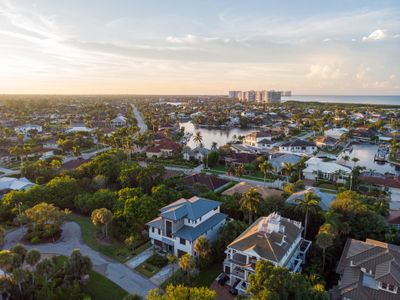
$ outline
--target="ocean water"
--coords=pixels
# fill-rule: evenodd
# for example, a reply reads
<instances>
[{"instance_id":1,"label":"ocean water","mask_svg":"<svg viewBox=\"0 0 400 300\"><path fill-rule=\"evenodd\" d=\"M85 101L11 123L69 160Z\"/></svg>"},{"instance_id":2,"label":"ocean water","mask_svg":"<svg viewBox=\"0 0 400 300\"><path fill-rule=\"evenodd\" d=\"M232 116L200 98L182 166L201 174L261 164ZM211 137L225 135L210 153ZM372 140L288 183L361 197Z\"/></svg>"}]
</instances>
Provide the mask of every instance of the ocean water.
<instances>
[{"instance_id":1,"label":"ocean water","mask_svg":"<svg viewBox=\"0 0 400 300\"><path fill-rule=\"evenodd\" d=\"M290 97L282 97L283 102L291 100L310 102L315 102L340 103L368 104L393 105L400 105L400 95L394 96L361 96L363 95L352 96L318 95L294 95Z\"/></svg>"}]
</instances>

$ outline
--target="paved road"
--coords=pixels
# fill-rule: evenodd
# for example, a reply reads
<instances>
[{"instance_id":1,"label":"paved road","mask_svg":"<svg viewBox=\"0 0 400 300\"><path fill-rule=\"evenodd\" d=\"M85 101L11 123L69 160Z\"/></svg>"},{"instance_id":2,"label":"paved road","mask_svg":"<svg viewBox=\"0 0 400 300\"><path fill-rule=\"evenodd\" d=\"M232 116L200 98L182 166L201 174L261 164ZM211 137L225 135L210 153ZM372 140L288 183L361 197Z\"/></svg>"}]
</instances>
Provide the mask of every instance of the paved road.
<instances>
[{"instance_id":1,"label":"paved road","mask_svg":"<svg viewBox=\"0 0 400 300\"><path fill-rule=\"evenodd\" d=\"M132 109L138 124L139 129L141 134L145 133L148 129L148 127L144 121L141 113L139 112L134 104L132 104Z\"/></svg>"},{"instance_id":2,"label":"paved road","mask_svg":"<svg viewBox=\"0 0 400 300\"><path fill-rule=\"evenodd\" d=\"M9 169L2 167L0 167L0 178L3 177L9 176L11 175L15 175L20 173L20 170L15 170Z\"/></svg>"},{"instance_id":3,"label":"paved road","mask_svg":"<svg viewBox=\"0 0 400 300\"><path fill-rule=\"evenodd\" d=\"M69 256L73 249L79 248L81 250L82 254L90 257L92 261L94 269L130 293L135 293L145 298L149 290L158 287L148 279L135 272L125 265L114 261L102 255L85 244L82 239L80 226L76 223L72 222L65 222L62 227L63 232L59 241L55 243L51 243L34 245L26 245L26 249L37 249L42 253L46 253ZM4 249L8 249L13 245L19 242L27 229L21 228L10 232L6 235Z\"/></svg>"}]
</instances>

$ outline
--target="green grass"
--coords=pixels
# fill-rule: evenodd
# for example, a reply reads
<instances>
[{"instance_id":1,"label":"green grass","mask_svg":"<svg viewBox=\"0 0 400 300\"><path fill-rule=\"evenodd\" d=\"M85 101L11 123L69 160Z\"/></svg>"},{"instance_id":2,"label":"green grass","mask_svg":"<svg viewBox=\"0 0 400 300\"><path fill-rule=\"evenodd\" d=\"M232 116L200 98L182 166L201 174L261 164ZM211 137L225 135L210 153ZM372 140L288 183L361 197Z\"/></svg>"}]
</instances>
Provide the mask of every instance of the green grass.
<instances>
[{"instance_id":1,"label":"green grass","mask_svg":"<svg viewBox=\"0 0 400 300\"><path fill-rule=\"evenodd\" d=\"M96 227L92 223L89 217L82 216L75 214L71 214L68 218L68 220L73 221L79 224L81 228L82 232L82 237L84 241L88 246L97 251L105 255L118 261L123 263L132 257L132 253L125 244L114 239L112 240L110 244L103 244L99 242L96 238ZM147 243L135 249L135 253L137 254L148 248L149 243Z\"/></svg>"},{"instance_id":2,"label":"green grass","mask_svg":"<svg viewBox=\"0 0 400 300\"><path fill-rule=\"evenodd\" d=\"M151 277L160 271L160 268L157 267L145 261L134 269L146 277L150 278Z\"/></svg>"},{"instance_id":3,"label":"green grass","mask_svg":"<svg viewBox=\"0 0 400 300\"><path fill-rule=\"evenodd\" d=\"M126 291L113 282L102 275L92 270L89 275L89 280L85 286L83 287L83 291L90 296L92 300L107 300L111 299L120 300L129 294Z\"/></svg>"},{"instance_id":4,"label":"green grass","mask_svg":"<svg viewBox=\"0 0 400 300\"><path fill-rule=\"evenodd\" d=\"M208 267L204 270L200 271L199 275L192 280L194 286L199 287L203 286L205 287L209 287L220 273L222 272L222 265L221 263L217 263Z\"/></svg>"},{"instance_id":5,"label":"green grass","mask_svg":"<svg viewBox=\"0 0 400 300\"><path fill-rule=\"evenodd\" d=\"M202 270L200 270L199 275L189 279L189 285L187 281L183 280L185 277L182 270L178 270L171 278L164 282L161 286L164 290L168 284L182 284L191 286L196 287L210 287L213 282L222 271L222 263L215 263Z\"/></svg>"}]
</instances>

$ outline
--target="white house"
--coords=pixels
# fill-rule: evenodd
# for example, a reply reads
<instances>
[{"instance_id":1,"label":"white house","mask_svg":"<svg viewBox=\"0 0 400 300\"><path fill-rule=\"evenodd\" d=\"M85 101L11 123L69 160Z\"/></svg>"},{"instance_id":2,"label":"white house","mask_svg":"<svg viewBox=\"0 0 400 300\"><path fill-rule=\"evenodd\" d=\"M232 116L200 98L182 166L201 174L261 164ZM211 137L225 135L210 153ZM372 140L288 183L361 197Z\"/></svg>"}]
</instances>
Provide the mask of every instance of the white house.
<instances>
[{"instance_id":1,"label":"white house","mask_svg":"<svg viewBox=\"0 0 400 300\"><path fill-rule=\"evenodd\" d=\"M316 143L298 139L297 140L291 141L284 143L279 146L279 151L283 153L287 153L305 155L310 155L314 153L317 149Z\"/></svg>"},{"instance_id":2,"label":"white house","mask_svg":"<svg viewBox=\"0 0 400 300\"><path fill-rule=\"evenodd\" d=\"M39 133L43 131L43 130L42 126L33 124L26 124L15 127L14 129L16 133L24 134L28 134L30 130L35 130Z\"/></svg>"},{"instance_id":3,"label":"white house","mask_svg":"<svg viewBox=\"0 0 400 300\"><path fill-rule=\"evenodd\" d=\"M204 158L209 154L210 150L206 148L202 147L197 147L192 150L189 146L186 146L183 150L183 157L184 159L190 161L188 160L193 159L199 162L203 162Z\"/></svg>"},{"instance_id":4,"label":"white house","mask_svg":"<svg viewBox=\"0 0 400 300\"><path fill-rule=\"evenodd\" d=\"M74 126L69 128L64 132L69 133L76 133L80 132L85 133L89 133L93 131L93 130L94 129L83 126Z\"/></svg>"},{"instance_id":5,"label":"white house","mask_svg":"<svg viewBox=\"0 0 400 300\"><path fill-rule=\"evenodd\" d=\"M227 216L219 211L221 203L216 201L197 197L193 197L189 199L180 199L160 209L160 216L146 224L149 228L149 237L152 244L172 253L180 257L186 253L192 255L196 255L194 248L196 241L200 236L204 236L210 241L214 241L220 228L225 222Z\"/></svg>"},{"instance_id":6,"label":"white house","mask_svg":"<svg viewBox=\"0 0 400 300\"><path fill-rule=\"evenodd\" d=\"M350 131L346 128L331 128L333 129L329 129L324 132L324 136L327 137L329 137L338 140L342 137L342 135L347 133Z\"/></svg>"},{"instance_id":7,"label":"white house","mask_svg":"<svg viewBox=\"0 0 400 300\"><path fill-rule=\"evenodd\" d=\"M241 294L245 294L248 287L248 283L249 275L255 273L255 263L260 260L268 261L277 266L288 268L292 272L301 272L302 266L305 260L306 253L310 247L311 242L302 238L303 228L301 222L294 221L283 217L276 213L272 213L266 217L261 217L257 220L245 231L230 244L225 251L226 257L223 264L223 270L229 277L228 285L238 290Z\"/></svg>"},{"instance_id":8,"label":"white house","mask_svg":"<svg viewBox=\"0 0 400 300\"><path fill-rule=\"evenodd\" d=\"M125 127L127 124L127 118L123 116L120 114L118 114L118 116L110 121L111 128L116 128Z\"/></svg>"},{"instance_id":9,"label":"white house","mask_svg":"<svg viewBox=\"0 0 400 300\"><path fill-rule=\"evenodd\" d=\"M316 157L313 157L305 162L306 167L303 171L303 175L306 180L312 180L314 181L319 180L323 180L330 181L336 183L345 183L346 179L348 179L351 173L351 168L337 163L333 161L329 161L327 162L320 158Z\"/></svg>"},{"instance_id":10,"label":"white house","mask_svg":"<svg viewBox=\"0 0 400 300\"><path fill-rule=\"evenodd\" d=\"M21 179L10 177L3 177L1 178L0 179L0 192L10 190L15 190L19 191L20 190L26 190L35 185L35 184L31 182L26 178L19 178Z\"/></svg>"},{"instance_id":11,"label":"white house","mask_svg":"<svg viewBox=\"0 0 400 300\"><path fill-rule=\"evenodd\" d=\"M272 134L269 132L252 132L244 137L242 144L253 152L258 153L267 152L265 151L272 150L276 145L276 143L272 141Z\"/></svg>"}]
</instances>

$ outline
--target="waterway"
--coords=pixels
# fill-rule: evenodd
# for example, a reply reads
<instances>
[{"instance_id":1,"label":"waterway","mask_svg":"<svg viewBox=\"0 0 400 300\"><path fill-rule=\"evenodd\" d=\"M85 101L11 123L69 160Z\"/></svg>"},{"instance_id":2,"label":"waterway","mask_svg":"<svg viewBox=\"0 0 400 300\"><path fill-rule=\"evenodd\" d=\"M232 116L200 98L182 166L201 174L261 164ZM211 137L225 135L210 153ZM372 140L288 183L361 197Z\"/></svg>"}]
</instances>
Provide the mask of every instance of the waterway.
<instances>
[{"instance_id":1,"label":"waterway","mask_svg":"<svg viewBox=\"0 0 400 300\"><path fill-rule=\"evenodd\" d=\"M206 148L211 148L213 142L216 142L218 146L222 146L229 142L234 140L234 136L238 137L239 136L243 136L256 130L254 129L244 129L234 128L225 130L219 129L195 128L192 122L184 122L180 123L180 127L185 127L185 133L191 133L192 135L191 140L186 144L192 148L196 147L197 145L193 140L193 136L198 132L200 132L203 138L203 143Z\"/></svg>"},{"instance_id":2,"label":"waterway","mask_svg":"<svg viewBox=\"0 0 400 300\"><path fill-rule=\"evenodd\" d=\"M360 160L355 165L367 167L367 171L370 169L383 174L385 173L400 174L400 170L396 170L395 166L389 163L383 163L385 164L378 163L374 161L374 157L378 149L378 145L366 144L352 144L353 151L350 153L346 152L342 152L337 158L337 162L343 164L353 167L355 163L350 160L355 157ZM351 158L347 163L343 160L343 156L347 155Z\"/></svg>"}]
</instances>

